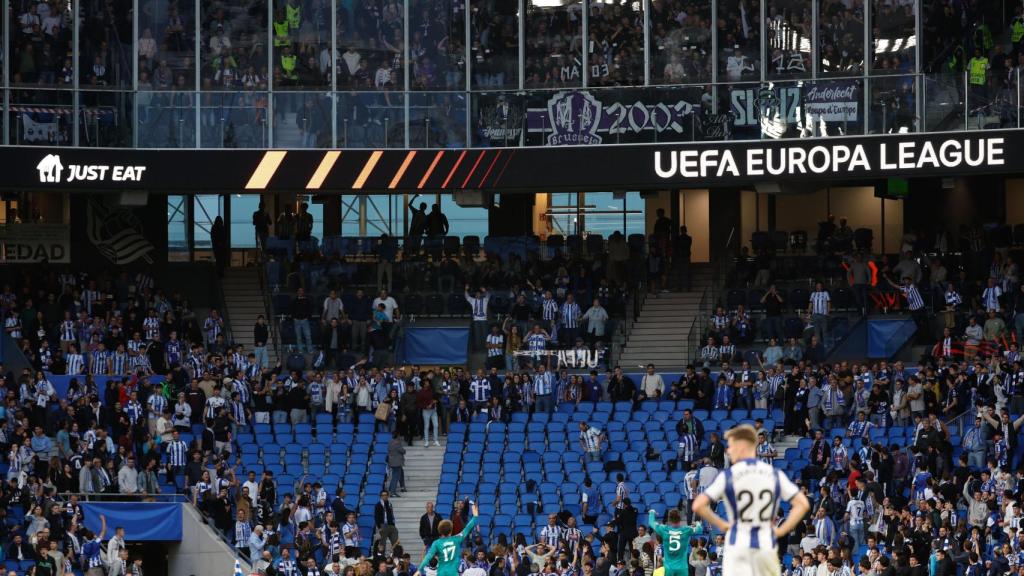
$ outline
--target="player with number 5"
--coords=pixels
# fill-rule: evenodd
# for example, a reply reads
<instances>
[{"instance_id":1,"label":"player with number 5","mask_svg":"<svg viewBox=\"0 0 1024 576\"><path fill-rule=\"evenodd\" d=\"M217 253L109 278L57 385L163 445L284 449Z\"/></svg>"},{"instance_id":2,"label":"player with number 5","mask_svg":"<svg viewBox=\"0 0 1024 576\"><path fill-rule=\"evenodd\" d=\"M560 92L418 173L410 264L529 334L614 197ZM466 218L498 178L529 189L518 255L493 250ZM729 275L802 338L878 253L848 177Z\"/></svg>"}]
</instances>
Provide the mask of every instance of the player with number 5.
<instances>
[{"instance_id":1,"label":"player with number 5","mask_svg":"<svg viewBox=\"0 0 1024 576\"><path fill-rule=\"evenodd\" d=\"M437 571L437 576L458 576L458 570L461 558L461 549L463 541L474 529L478 520L478 505L472 501L471 508L473 516L458 535L452 536L453 523L449 520L442 520L438 525L438 531L440 538L434 541L418 566L423 567L429 566L432 559L436 556L438 560ZM412 576L419 576L422 574L419 570Z\"/></svg>"},{"instance_id":2,"label":"player with number 5","mask_svg":"<svg viewBox=\"0 0 1024 576\"><path fill-rule=\"evenodd\" d=\"M806 515L810 507L807 498L783 472L758 459L756 452L757 434L751 425L740 425L729 430L725 435L728 443L726 451L732 465L721 472L707 489L694 500L691 510L726 535L722 566L722 576L780 576L781 570L775 539L790 532ZM773 522L781 501L791 502L791 511L783 522L777 526ZM720 518L711 507L711 503L724 497L728 520Z\"/></svg>"},{"instance_id":3,"label":"player with number 5","mask_svg":"<svg viewBox=\"0 0 1024 576\"><path fill-rule=\"evenodd\" d=\"M665 576L688 576L690 539L691 535L700 534L702 530L699 523L692 527L681 525L681 517L679 509L672 509L668 511L667 525L657 522L655 510L649 510L649 525L659 538L663 547L664 557Z\"/></svg>"}]
</instances>

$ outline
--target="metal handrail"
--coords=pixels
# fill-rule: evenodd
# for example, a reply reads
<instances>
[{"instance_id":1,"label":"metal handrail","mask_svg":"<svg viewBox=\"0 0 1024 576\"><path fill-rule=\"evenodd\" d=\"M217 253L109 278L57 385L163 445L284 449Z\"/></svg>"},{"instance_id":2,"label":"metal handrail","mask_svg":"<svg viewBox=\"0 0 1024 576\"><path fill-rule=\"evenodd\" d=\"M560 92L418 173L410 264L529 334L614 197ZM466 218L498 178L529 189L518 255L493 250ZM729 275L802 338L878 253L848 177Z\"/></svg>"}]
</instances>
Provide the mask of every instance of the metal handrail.
<instances>
[{"instance_id":1,"label":"metal handrail","mask_svg":"<svg viewBox=\"0 0 1024 576\"><path fill-rule=\"evenodd\" d=\"M261 296L263 300L264 313L267 323L271 342L267 343L268 347L271 343L276 356L279 361L282 357L277 323L275 319L272 301L270 297L270 290L266 275L266 257L262 247L257 247L257 269Z\"/></svg>"}]
</instances>

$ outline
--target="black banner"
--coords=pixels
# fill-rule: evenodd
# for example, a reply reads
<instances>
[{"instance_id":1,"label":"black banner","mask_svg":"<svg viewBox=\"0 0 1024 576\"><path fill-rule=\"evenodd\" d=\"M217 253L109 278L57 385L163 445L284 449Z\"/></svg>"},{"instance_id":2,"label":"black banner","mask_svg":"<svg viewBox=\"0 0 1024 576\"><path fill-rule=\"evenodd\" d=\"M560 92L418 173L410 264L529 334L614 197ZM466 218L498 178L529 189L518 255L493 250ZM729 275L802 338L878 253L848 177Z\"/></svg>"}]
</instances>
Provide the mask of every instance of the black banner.
<instances>
[{"instance_id":1,"label":"black banner","mask_svg":"<svg viewBox=\"0 0 1024 576\"><path fill-rule=\"evenodd\" d=\"M981 132L915 134L760 141L698 142L651 145L623 145L427 150L130 150L17 147L0 149L0 159L7 168L1 186L12 189L41 188L56 190L145 190L170 192L223 191L243 193L247 191L388 192L481 189L499 192L548 190L636 190L744 184L767 181L841 181L877 179L895 175L912 177L1024 172L1024 130L994 130Z\"/></svg>"},{"instance_id":2,"label":"black banner","mask_svg":"<svg viewBox=\"0 0 1024 576\"><path fill-rule=\"evenodd\" d=\"M145 268L155 265L164 265L167 261L167 204L164 198L151 199L145 206L121 206L116 197L100 194L79 194L72 198L71 238L72 242L72 258L75 263L93 269L106 269Z\"/></svg>"}]
</instances>

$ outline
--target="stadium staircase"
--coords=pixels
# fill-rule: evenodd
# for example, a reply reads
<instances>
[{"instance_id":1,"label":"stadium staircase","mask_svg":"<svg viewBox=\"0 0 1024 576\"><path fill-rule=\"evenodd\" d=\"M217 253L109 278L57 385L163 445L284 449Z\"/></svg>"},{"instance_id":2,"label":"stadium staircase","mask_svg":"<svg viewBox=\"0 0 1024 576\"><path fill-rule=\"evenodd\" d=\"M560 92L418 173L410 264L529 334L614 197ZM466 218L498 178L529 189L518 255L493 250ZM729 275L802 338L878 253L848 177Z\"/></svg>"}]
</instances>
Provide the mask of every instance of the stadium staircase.
<instances>
[{"instance_id":1,"label":"stadium staircase","mask_svg":"<svg viewBox=\"0 0 1024 576\"><path fill-rule=\"evenodd\" d=\"M705 292L712 284L712 267L692 266L693 276L690 291L664 293L647 296L638 318L632 322L627 334L625 346L618 363L627 370L653 362L659 370L685 367L699 343L689 341L689 333L694 320L701 312L701 303Z\"/></svg>"},{"instance_id":2,"label":"stadium staircase","mask_svg":"<svg viewBox=\"0 0 1024 576\"><path fill-rule=\"evenodd\" d=\"M223 291L227 316L232 326L232 335L235 342L243 344L247 352L252 352L254 345L252 328L255 324L257 316L263 314L268 320L268 330L271 317L266 309L262 293L257 269L253 267L231 268L226 270L223 280ZM275 366L278 360L276 348L273 342L268 342L267 349L270 367ZM270 339L274 340L274 332L270 331Z\"/></svg>"},{"instance_id":3,"label":"stadium staircase","mask_svg":"<svg viewBox=\"0 0 1024 576\"><path fill-rule=\"evenodd\" d=\"M426 502L434 502L440 480L446 445L443 441L441 447L432 446L425 448L419 441L414 441L414 445L406 449L404 468L407 492L401 493L401 497L392 500L400 542L404 551L410 554L412 563L418 563L425 551L419 536L419 520L425 512ZM438 513L448 513L439 509Z\"/></svg>"}]
</instances>

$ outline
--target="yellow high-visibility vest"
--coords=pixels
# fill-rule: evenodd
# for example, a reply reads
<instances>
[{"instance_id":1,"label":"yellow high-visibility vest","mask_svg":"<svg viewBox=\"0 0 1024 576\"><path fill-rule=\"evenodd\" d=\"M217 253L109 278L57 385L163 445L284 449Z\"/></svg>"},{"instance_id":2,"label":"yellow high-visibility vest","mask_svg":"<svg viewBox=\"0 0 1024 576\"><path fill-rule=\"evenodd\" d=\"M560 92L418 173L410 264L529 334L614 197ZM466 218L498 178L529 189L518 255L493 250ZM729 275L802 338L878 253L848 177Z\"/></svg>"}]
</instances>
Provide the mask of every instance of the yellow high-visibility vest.
<instances>
[{"instance_id":1,"label":"yellow high-visibility vest","mask_svg":"<svg viewBox=\"0 0 1024 576\"><path fill-rule=\"evenodd\" d=\"M287 46L291 44L289 37L289 31L290 29L289 22L286 20L281 22L275 21L273 25L275 35L274 38L274 46Z\"/></svg>"},{"instance_id":2,"label":"yellow high-visibility vest","mask_svg":"<svg viewBox=\"0 0 1024 576\"><path fill-rule=\"evenodd\" d=\"M281 56L281 64L284 76L287 78L292 79L296 78L295 71L297 62L297 58L294 54L290 55L285 54Z\"/></svg>"},{"instance_id":3,"label":"yellow high-visibility vest","mask_svg":"<svg viewBox=\"0 0 1024 576\"><path fill-rule=\"evenodd\" d=\"M301 7L297 6L286 5L286 18L289 24L292 29L297 29L300 27L301 19L300 17Z\"/></svg>"},{"instance_id":4,"label":"yellow high-visibility vest","mask_svg":"<svg viewBox=\"0 0 1024 576\"><path fill-rule=\"evenodd\" d=\"M969 74L969 82L973 85L984 85L986 81L986 73L988 68L989 62L988 58L984 57L973 57L968 64Z\"/></svg>"}]
</instances>

